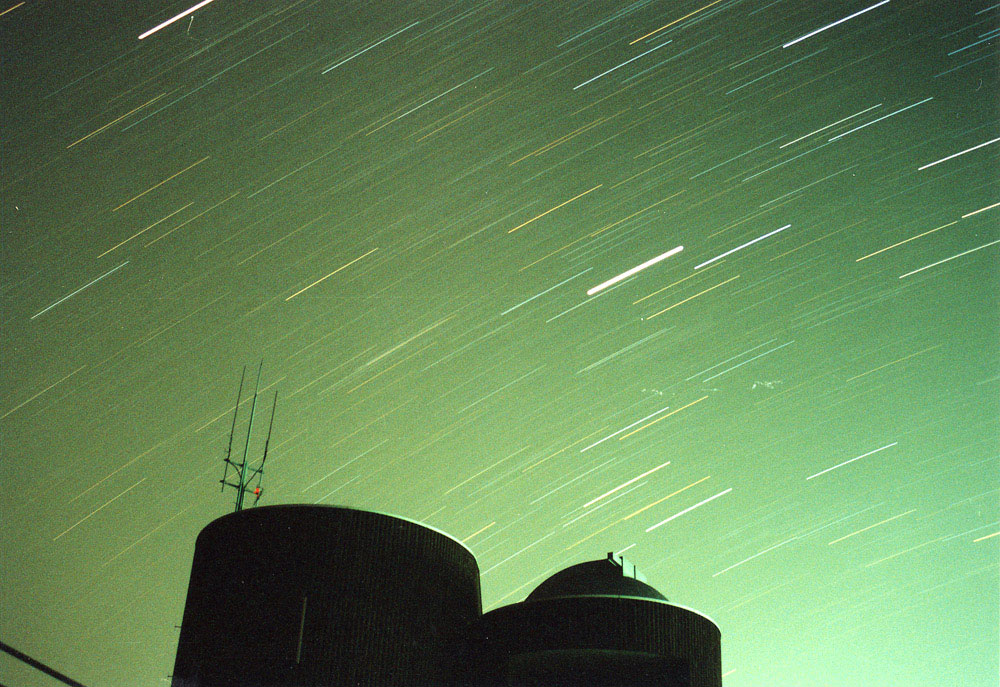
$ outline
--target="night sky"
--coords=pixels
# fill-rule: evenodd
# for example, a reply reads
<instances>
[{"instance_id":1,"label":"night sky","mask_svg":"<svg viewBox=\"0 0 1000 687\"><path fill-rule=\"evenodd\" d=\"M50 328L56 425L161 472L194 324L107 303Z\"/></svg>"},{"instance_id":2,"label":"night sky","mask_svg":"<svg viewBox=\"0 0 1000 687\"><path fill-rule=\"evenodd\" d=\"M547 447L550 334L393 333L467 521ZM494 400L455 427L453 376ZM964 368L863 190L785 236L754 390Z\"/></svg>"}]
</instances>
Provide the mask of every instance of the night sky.
<instances>
[{"instance_id":1,"label":"night sky","mask_svg":"<svg viewBox=\"0 0 1000 687\"><path fill-rule=\"evenodd\" d=\"M521 600L546 576L567 565L621 551L672 601L699 610L721 626L726 687L997 685L1000 518L1000 228L999 5L984 2L762 2L420 3L218 0L140 39L194 4L25 1L2 13L2 363L0 367L0 639L90 686L161 686L172 669L195 538L202 527L234 506L219 486L241 372L248 372L233 445L242 456L257 365L264 361L249 457L260 460L274 392L278 399L261 504L318 503L375 509L424 522L465 541L480 561L485 609ZM0 682L27 686L56 684L2 655Z\"/></svg>"}]
</instances>

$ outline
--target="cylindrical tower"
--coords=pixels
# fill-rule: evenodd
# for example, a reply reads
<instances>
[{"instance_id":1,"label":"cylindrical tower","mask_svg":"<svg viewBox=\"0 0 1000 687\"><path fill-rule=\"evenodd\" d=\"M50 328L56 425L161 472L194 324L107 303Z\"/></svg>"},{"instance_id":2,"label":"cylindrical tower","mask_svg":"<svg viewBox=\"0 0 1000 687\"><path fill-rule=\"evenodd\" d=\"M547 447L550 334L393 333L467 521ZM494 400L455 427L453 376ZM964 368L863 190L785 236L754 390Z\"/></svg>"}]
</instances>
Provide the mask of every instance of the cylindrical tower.
<instances>
[{"instance_id":1,"label":"cylindrical tower","mask_svg":"<svg viewBox=\"0 0 1000 687\"><path fill-rule=\"evenodd\" d=\"M254 508L223 516L206 526L198 536L173 675L172 687L332 687L340 685L454 685L466 664L470 638L481 617L479 571L473 554L458 541L434 529L391 515L334 506L283 505Z\"/></svg>"},{"instance_id":2,"label":"cylindrical tower","mask_svg":"<svg viewBox=\"0 0 1000 687\"><path fill-rule=\"evenodd\" d=\"M720 631L709 618L672 603L645 582L630 563L609 553L608 558L574 565L548 578L522 602L492 610L482 617L482 660L480 674L492 676L492 684L514 686L541 685L580 686L721 687Z\"/></svg>"}]
</instances>

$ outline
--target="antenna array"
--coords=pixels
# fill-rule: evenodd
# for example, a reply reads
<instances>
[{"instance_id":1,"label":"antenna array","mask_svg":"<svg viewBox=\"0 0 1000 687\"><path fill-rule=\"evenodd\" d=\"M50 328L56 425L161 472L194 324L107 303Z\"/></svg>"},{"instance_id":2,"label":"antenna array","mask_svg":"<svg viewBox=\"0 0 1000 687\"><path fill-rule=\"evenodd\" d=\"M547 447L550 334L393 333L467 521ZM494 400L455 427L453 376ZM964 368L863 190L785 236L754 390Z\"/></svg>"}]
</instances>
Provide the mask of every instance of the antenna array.
<instances>
[{"instance_id":1,"label":"antenna array","mask_svg":"<svg viewBox=\"0 0 1000 687\"><path fill-rule=\"evenodd\" d=\"M242 459L238 462L232 459L232 448L235 429L245 377L246 369L245 365L242 372L226 455L224 462L225 466L223 478L220 480L222 492L228 486L236 489L235 510L237 512L243 509L246 492L250 489L255 497L252 506L256 505L263 493L261 485L272 430L277 398L277 390L275 392L268 432L265 442L263 456L259 465L248 474L248 451L255 415L255 410L259 389L260 376L262 367L262 361L258 368L255 390L251 406L251 412L245 445ZM228 481L230 466L235 470L235 481ZM257 483L251 490L251 484L256 477Z\"/></svg>"}]
</instances>

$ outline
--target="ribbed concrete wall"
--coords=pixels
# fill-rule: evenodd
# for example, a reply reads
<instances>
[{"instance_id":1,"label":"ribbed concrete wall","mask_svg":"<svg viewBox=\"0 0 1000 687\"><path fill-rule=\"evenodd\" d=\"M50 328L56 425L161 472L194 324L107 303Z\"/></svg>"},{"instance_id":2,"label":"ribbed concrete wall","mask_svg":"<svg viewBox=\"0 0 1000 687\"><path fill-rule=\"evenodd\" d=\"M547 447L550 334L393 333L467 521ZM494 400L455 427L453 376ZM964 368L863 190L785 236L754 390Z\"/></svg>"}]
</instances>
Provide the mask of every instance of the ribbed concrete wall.
<instances>
[{"instance_id":1,"label":"ribbed concrete wall","mask_svg":"<svg viewBox=\"0 0 1000 687\"><path fill-rule=\"evenodd\" d=\"M498 676L497 684L519 685L542 684L543 677L561 685L655 685L662 687L721 687L720 631L713 622L696 612L666 602L623 597L577 596L528 601L496 609L482 616L482 661L480 673Z\"/></svg>"},{"instance_id":2,"label":"ribbed concrete wall","mask_svg":"<svg viewBox=\"0 0 1000 687\"><path fill-rule=\"evenodd\" d=\"M449 685L467 662L468 641L481 614L478 566L472 554L456 540L429 528L393 516L338 507L299 505L260 507L225 516L207 525L198 537L173 676L173 687L332 687L340 685Z\"/></svg>"}]
</instances>

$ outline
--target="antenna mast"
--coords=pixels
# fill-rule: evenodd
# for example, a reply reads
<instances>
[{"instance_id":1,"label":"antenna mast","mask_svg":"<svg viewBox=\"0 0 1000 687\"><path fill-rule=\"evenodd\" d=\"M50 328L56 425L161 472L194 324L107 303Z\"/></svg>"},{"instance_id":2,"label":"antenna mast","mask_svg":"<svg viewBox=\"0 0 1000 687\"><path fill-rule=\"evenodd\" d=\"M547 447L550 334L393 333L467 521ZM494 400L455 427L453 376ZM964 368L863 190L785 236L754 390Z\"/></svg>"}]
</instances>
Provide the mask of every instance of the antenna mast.
<instances>
[{"instance_id":1,"label":"antenna mast","mask_svg":"<svg viewBox=\"0 0 1000 687\"><path fill-rule=\"evenodd\" d=\"M245 376L246 366L243 368L226 456L224 460L225 465L223 477L220 481L222 491L227 485L236 489L235 512L239 512L243 507L245 495L251 481L257 477L257 486L252 490L255 496L253 505L257 504L262 493L261 482L272 430L277 398L277 391L275 394L268 433L265 444L263 457L259 466L248 475L247 470L249 445L254 422L256 401L259 393L259 385L262 366L262 360L258 367L258 371L254 394L251 406L251 413L242 460L238 463L231 458L232 446L236 423ZM229 466L235 468L237 481L227 481Z\"/></svg>"}]
</instances>

